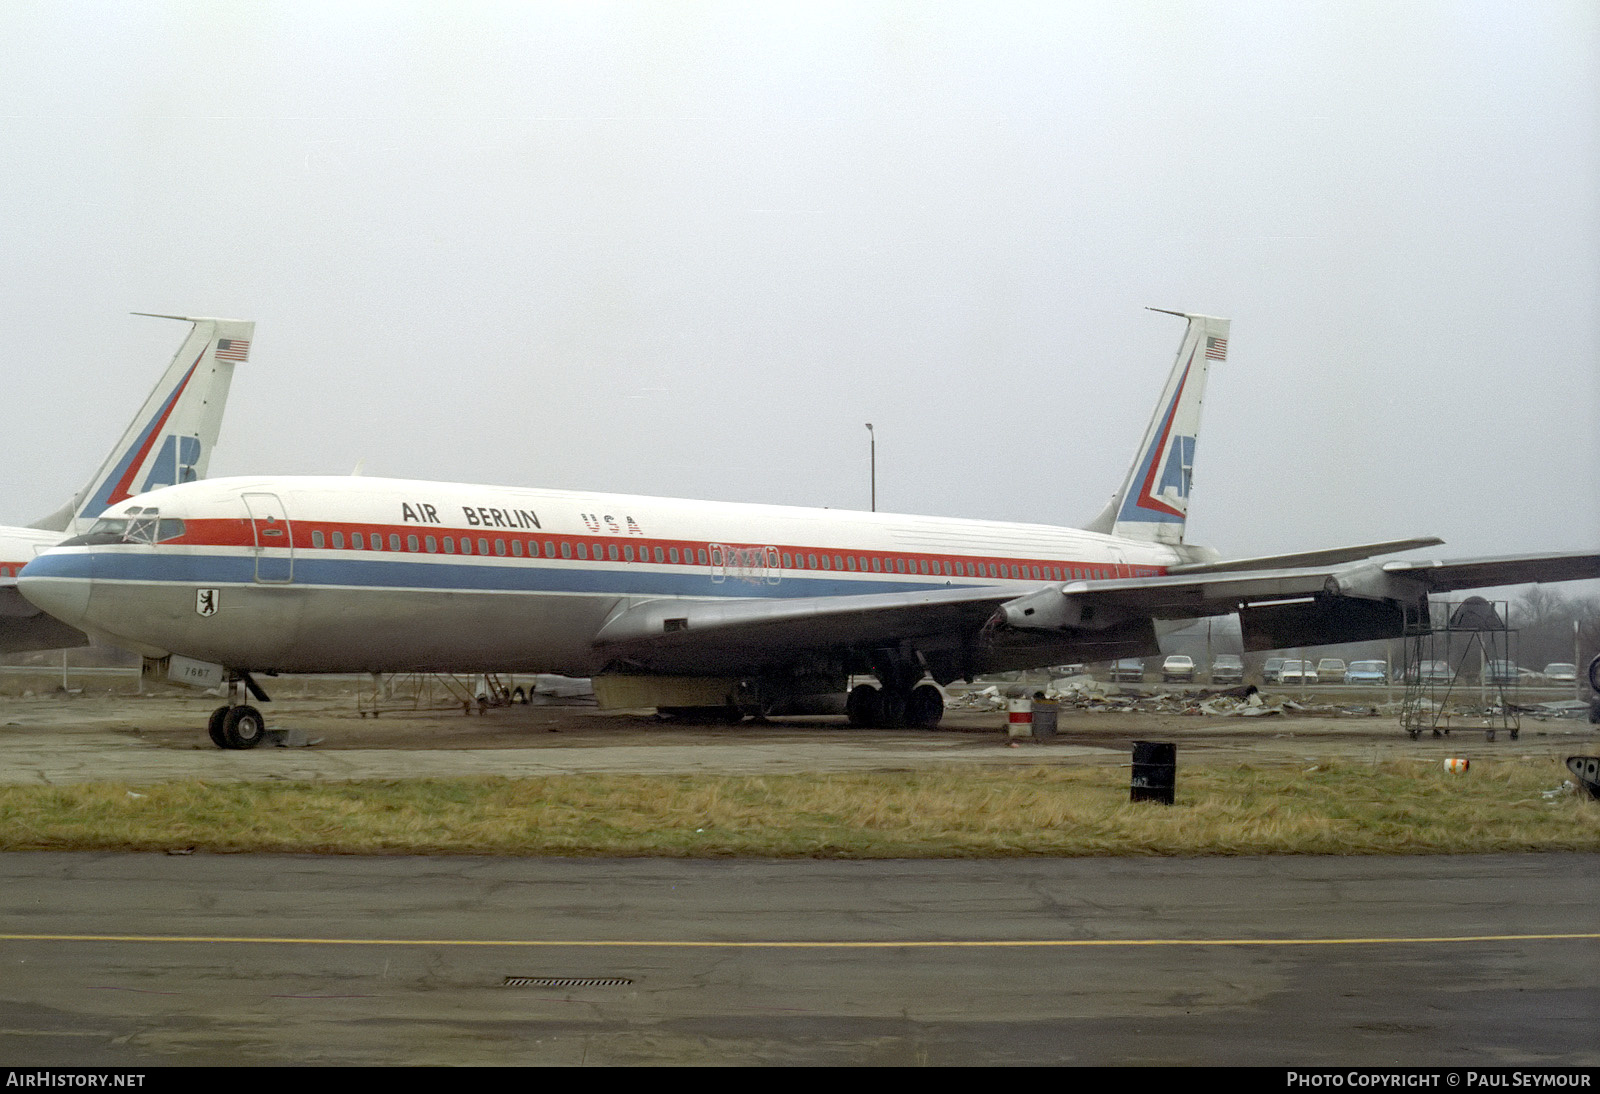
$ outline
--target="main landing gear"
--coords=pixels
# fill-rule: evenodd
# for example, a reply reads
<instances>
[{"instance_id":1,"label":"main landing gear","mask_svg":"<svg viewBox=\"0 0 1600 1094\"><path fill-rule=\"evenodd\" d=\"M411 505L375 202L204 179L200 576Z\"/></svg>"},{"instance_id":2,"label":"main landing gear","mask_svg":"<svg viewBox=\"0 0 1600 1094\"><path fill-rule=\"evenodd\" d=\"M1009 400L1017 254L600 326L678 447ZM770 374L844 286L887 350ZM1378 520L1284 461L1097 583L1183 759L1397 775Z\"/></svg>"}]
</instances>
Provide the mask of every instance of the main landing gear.
<instances>
[{"instance_id":1,"label":"main landing gear","mask_svg":"<svg viewBox=\"0 0 1600 1094\"><path fill-rule=\"evenodd\" d=\"M848 695L846 705L850 726L866 728L936 728L942 719L944 708L943 698L938 689L930 684L921 684L904 693L860 683Z\"/></svg>"},{"instance_id":2,"label":"main landing gear","mask_svg":"<svg viewBox=\"0 0 1600 1094\"><path fill-rule=\"evenodd\" d=\"M212 712L208 721L208 735L217 748L239 750L255 748L266 739L265 718L257 708L244 702L242 692L247 690L251 696L262 702L269 701L268 697L247 673L229 679L227 686L228 703Z\"/></svg>"},{"instance_id":3,"label":"main landing gear","mask_svg":"<svg viewBox=\"0 0 1600 1094\"><path fill-rule=\"evenodd\" d=\"M851 690L845 703L850 726L866 728L936 728L942 719L944 708L942 693L932 684L919 682L924 674L923 666L910 658L881 656L874 659L875 673L883 686L860 684Z\"/></svg>"}]
</instances>

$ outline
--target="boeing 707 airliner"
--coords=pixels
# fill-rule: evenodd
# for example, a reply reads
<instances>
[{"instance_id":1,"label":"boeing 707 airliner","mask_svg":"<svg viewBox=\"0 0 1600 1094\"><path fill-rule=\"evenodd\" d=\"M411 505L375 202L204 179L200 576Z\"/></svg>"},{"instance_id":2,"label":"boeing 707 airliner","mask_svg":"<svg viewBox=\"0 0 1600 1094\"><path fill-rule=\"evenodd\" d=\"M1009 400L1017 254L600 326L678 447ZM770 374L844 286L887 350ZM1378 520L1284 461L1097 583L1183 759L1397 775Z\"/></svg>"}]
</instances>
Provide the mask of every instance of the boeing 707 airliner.
<instances>
[{"instance_id":1,"label":"boeing 707 airliner","mask_svg":"<svg viewBox=\"0 0 1600 1094\"><path fill-rule=\"evenodd\" d=\"M1246 648L1263 649L1390 637L1426 618L1428 593L1470 587L1600 576L1600 554L1427 562L1371 559L1441 541L1412 539L1233 561L1183 541L1202 400L1208 367L1227 358L1229 321L1173 312L1188 321L1180 350L1124 482L1102 515L1081 528L506 487L359 478L247 477L179 484L113 506L89 532L39 556L21 574L23 595L62 620L204 683L228 683L229 702L210 717L210 736L220 747L251 748L264 737L261 676L281 672L548 672L592 677L603 706L756 712L841 694L853 674L876 678L849 691L846 708L853 724L936 726L944 711L939 685L989 672L1147 655L1157 651L1156 621L1239 613Z\"/></svg>"}]
</instances>

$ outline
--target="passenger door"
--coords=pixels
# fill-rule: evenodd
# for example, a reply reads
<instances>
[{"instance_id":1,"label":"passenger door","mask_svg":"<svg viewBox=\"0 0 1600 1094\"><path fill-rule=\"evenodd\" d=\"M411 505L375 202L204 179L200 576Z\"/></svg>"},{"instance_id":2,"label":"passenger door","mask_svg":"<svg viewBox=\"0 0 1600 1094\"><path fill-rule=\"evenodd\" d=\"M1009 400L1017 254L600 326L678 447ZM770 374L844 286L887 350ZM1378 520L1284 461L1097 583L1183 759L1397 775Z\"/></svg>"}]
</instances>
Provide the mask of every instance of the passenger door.
<instances>
[{"instance_id":1,"label":"passenger door","mask_svg":"<svg viewBox=\"0 0 1600 1094\"><path fill-rule=\"evenodd\" d=\"M292 528L282 501L273 493L246 493L242 495L252 527L256 559L255 581L259 583L287 584L293 581L293 543Z\"/></svg>"}]
</instances>

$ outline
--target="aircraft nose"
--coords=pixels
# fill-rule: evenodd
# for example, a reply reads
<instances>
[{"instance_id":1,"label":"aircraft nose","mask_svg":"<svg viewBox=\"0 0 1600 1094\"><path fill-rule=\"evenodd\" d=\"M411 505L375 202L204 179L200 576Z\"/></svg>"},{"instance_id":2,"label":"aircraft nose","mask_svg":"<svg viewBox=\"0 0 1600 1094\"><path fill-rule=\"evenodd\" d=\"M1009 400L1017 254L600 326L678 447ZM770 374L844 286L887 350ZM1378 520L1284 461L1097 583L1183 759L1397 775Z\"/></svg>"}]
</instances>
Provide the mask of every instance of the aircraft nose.
<instances>
[{"instance_id":1,"label":"aircraft nose","mask_svg":"<svg viewBox=\"0 0 1600 1094\"><path fill-rule=\"evenodd\" d=\"M46 552L24 566L17 578L18 590L26 600L58 620L81 629L88 617L92 586L92 569L83 555L62 555ZM81 560L76 564L65 560Z\"/></svg>"}]
</instances>

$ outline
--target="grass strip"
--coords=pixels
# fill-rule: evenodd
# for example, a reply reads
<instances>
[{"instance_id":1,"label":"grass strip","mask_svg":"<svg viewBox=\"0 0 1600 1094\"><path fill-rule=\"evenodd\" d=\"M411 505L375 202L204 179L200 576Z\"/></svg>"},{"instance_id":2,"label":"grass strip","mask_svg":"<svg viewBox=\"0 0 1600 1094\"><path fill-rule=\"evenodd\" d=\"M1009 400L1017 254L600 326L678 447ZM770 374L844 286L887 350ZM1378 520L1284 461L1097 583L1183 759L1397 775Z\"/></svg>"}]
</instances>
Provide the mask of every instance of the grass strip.
<instances>
[{"instance_id":1,"label":"grass strip","mask_svg":"<svg viewBox=\"0 0 1600 1094\"><path fill-rule=\"evenodd\" d=\"M1177 805L1129 804L1127 769L1053 766L974 770L746 776L569 775L539 778L277 783L170 782L137 787L115 783L0 788L0 850L78 850L318 853L712 857L726 856L871 858L1139 855L1361 854L1600 851L1600 805L1572 794L1545 795L1563 781L1564 770L1554 763L1475 761L1468 775L1450 775L1433 764L1399 761L1379 764L1324 762L1314 767L1192 764L1179 768Z\"/></svg>"}]
</instances>

